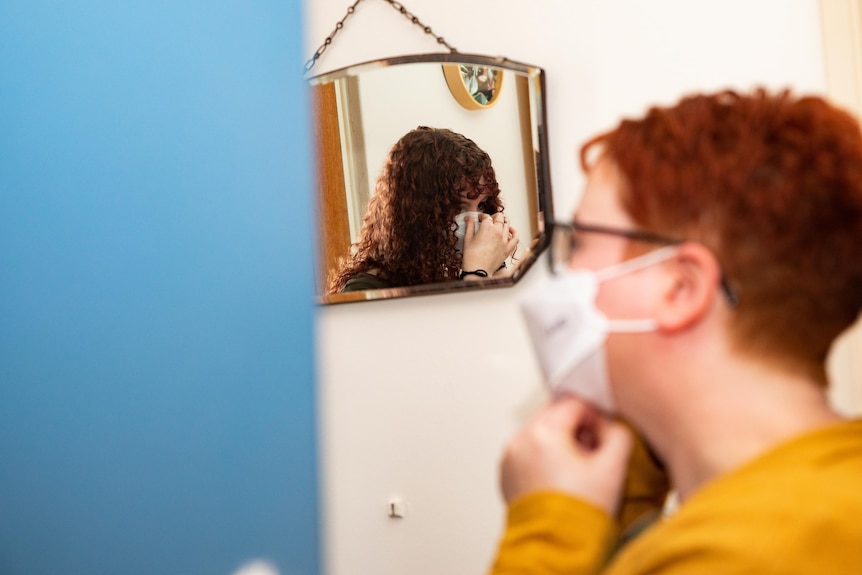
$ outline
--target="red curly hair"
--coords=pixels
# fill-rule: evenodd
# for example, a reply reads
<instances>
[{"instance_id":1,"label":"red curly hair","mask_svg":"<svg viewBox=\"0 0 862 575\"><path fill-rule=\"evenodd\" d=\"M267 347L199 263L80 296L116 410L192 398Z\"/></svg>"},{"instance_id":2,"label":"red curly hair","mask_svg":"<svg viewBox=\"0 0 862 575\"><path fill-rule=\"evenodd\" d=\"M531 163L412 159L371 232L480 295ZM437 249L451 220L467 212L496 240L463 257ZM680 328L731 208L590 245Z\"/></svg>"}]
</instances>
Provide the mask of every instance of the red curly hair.
<instances>
[{"instance_id":1,"label":"red curly hair","mask_svg":"<svg viewBox=\"0 0 862 575\"><path fill-rule=\"evenodd\" d=\"M464 198L475 199L484 194L488 195L479 205L480 211L492 214L503 210L499 188L490 157L471 140L450 130L420 126L403 136L392 148L376 184L375 194L370 200L357 243L352 246L352 255L344 260L330 282L329 293L339 293L350 278L359 273L373 271L393 287L415 285L457 279L460 271L461 253L456 249L455 216L461 212Z\"/></svg>"},{"instance_id":2,"label":"red curly hair","mask_svg":"<svg viewBox=\"0 0 862 575\"><path fill-rule=\"evenodd\" d=\"M788 90L772 95L761 89L748 96L730 91L687 97L671 108L654 107L640 120L624 120L617 128L586 143L581 151L581 165L589 171L588 152L595 145L618 166L628 183L620 198L625 211L645 230L700 242L713 250L738 301L732 321L732 334L737 347L800 369L822 382L826 380L824 363L833 340L858 317L862 303L862 136L854 118L818 97L793 97Z\"/></svg>"}]
</instances>

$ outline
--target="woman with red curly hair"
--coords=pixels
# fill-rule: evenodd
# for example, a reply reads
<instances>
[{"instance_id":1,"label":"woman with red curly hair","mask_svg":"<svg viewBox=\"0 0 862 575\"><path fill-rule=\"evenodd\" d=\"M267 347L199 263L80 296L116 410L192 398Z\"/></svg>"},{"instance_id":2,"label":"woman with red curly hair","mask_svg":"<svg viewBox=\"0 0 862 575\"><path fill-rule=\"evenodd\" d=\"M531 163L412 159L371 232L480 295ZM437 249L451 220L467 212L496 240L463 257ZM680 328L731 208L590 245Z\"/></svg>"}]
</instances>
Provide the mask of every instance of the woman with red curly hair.
<instances>
[{"instance_id":1,"label":"woman with red curly hair","mask_svg":"<svg viewBox=\"0 0 862 575\"><path fill-rule=\"evenodd\" d=\"M607 575L721 573L862 574L862 420L849 420L830 407L825 361L833 341L859 318L862 299L862 134L854 118L820 98L758 92L748 95L727 92L687 97L671 108L652 108L643 119L627 120L584 146L581 159L589 180L573 220L555 226L552 254L555 274L546 287L524 298L524 312L533 342L556 399L540 410L509 443L502 462L502 491L509 508L507 527L492 574L602 573ZM638 477L647 458L630 458L632 435L618 418L624 419L646 441L660 467L665 467L678 501L677 509L622 545L617 537L632 495L645 497L648 485Z\"/></svg>"},{"instance_id":2,"label":"woman with red curly hair","mask_svg":"<svg viewBox=\"0 0 862 575\"><path fill-rule=\"evenodd\" d=\"M518 247L518 234L505 217L499 189L490 157L471 140L450 130L420 126L403 136L391 149L367 209L358 241L330 282L329 293L415 285L462 279L475 280L485 277L498 277L512 273L504 264Z\"/></svg>"}]
</instances>

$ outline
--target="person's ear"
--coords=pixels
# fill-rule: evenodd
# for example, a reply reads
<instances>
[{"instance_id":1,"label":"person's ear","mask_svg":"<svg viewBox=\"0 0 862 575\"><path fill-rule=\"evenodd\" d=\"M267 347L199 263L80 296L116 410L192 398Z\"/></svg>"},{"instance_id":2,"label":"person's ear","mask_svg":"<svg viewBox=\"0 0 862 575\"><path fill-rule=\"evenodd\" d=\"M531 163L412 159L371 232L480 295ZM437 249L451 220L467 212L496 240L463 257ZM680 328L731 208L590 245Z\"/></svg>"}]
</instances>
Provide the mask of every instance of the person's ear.
<instances>
[{"instance_id":1,"label":"person's ear","mask_svg":"<svg viewBox=\"0 0 862 575\"><path fill-rule=\"evenodd\" d=\"M721 268L714 254L702 244L694 243L683 243L675 255L665 263L666 278L657 317L661 331L672 332L687 329L696 324L707 316L716 298L721 296L720 290Z\"/></svg>"}]
</instances>

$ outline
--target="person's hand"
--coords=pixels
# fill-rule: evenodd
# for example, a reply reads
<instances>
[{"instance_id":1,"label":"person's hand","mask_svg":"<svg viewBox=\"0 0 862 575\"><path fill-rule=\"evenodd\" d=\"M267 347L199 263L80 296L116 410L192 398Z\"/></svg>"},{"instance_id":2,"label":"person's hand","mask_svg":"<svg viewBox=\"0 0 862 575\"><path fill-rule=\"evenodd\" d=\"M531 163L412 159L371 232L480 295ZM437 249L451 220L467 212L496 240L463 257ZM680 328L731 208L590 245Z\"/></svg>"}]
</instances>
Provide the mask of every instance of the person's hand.
<instances>
[{"instance_id":1,"label":"person's hand","mask_svg":"<svg viewBox=\"0 0 862 575\"><path fill-rule=\"evenodd\" d=\"M632 436L623 424L609 419L581 400L572 396L563 396L543 407L508 443L501 465L501 486L504 499L508 504L522 496L541 491L563 492L592 503L612 515L616 513L620 498L632 445Z\"/></svg>"},{"instance_id":2,"label":"person's hand","mask_svg":"<svg viewBox=\"0 0 862 575\"><path fill-rule=\"evenodd\" d=\"M520 242L517 230L507 222L509 237L507 249L512 248L507 252L509 257L513 257L518 248ZM519 260L515 260L514 262L503 267L500 267L491 275L496 278L511 277L519 267Z\"/></svg>"},{"instance_id":3,"label":"person's hand","mask_svg":"<svg viewBox=\"0 0 862 575\"><path fill-rule=\"evenodd\" d=\"M485 270L491 277L517 248L519 240L517 231L509 225L507 220L501 212L493 215L480 214L478 230L469 216L465 218L466 228L462 261L462 269L472 271L480 269ZM468 276L464 279L481 279L476 276Z\"/></svg>"},{"instance_id":4,"label":"person's hand","mask_svg":"<svg viewBox=\"0 0 862 575\"><path fill-rule=\"evenodd\" d=\"M512 261L505 267L497 270L493 275L494 278L509 277L514 276L518 271L523 263L531 258L533 250L538 243L539 238L534 238L529 244L516 259L513 254ZM514 230L511 226L509 230Z\"/></svg>"}]
</instances>

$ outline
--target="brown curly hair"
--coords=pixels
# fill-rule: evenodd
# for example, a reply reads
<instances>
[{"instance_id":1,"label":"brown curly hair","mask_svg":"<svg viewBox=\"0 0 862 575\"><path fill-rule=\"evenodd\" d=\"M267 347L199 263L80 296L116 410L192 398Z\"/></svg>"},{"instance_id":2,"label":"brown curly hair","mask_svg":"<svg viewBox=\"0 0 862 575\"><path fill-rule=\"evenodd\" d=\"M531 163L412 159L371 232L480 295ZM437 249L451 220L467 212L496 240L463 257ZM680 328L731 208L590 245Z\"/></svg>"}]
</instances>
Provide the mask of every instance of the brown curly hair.
<instances>
[{"instance_id":1,"label":"brown curly hair","mask_svg":"<svg viewBox=\"0 0 862 575\"><path fill-rule=\"evenodd\" d=\"M624 209L643 229L703 243L713 250L739 300L730 326L737 347L800 369L822 383L826 380L824 365L832 341L858 318L862 302L862 133L854 118L818 97L796 98L788 90L772 95L761 89L748 96L731 91L687 97L671 108L653 107L642 120L624 120L617 128L586 143L581 151L581 165L589 171L588 152L595 145L618 166L628 182L620 197Z\"/></svg>"},{"instance_id":2,"label":"brown curly hair","mask_svg":"<svg viewBox=\"0 0 862 575\"><path fill-rule=\"evenodd\" d=\"M478 205L481 212L492 214L503 210L499 188L490 157L471 140L462 135L446 129L419 126L402 137L392 148L376 184L375 194L369 202L358 240L330 281L328 293L339 293L350 278L359 273L373 271L393 287L415 285L457 279L460 271L461 253L456 249L455 216L461 212L464 198L475 199L484 193L488 196Z\"/></svg>"}]
</instances>

